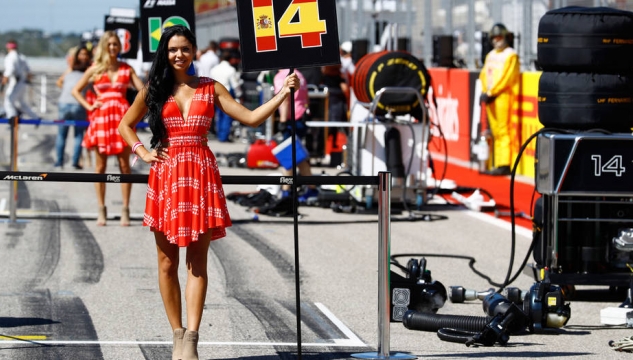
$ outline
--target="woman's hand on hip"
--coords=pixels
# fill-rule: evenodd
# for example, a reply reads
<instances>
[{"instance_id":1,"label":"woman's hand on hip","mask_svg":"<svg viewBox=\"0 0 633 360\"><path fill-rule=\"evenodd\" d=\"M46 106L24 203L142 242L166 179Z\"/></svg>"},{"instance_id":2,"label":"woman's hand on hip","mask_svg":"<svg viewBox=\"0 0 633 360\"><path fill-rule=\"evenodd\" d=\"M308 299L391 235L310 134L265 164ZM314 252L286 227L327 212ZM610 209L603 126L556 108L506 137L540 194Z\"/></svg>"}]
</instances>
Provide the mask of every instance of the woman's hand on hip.
<instances>
[{"instance_id":1,"label":"woman's hand on hip","mask_svg":"<svg viewBox=\"0 0 633 360\"><path fill-rule=\"evenodd\" d=\"M146 153L142 156L142 160L147 163L158 162L162 162L169 159L168 150L167 148L158 148L154 149L150 150L152 151Z\"/></svg>"}]
</instances>

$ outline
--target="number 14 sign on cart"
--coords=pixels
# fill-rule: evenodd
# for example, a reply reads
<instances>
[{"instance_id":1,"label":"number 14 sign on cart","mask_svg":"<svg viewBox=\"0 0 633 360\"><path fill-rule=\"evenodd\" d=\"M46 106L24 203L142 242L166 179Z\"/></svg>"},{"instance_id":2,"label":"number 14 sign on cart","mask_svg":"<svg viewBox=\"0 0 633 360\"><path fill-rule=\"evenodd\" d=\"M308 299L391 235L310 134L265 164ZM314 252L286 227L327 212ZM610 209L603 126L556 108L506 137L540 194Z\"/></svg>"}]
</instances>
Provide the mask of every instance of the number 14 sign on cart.
<instances>
[{"instance_id":1,"label":"number 14 sign on cart","mask_svg":"<svg viewBox=\"0 0 633 360\"><path fill-rule=\"evenodd\" d=\"M338 32L335 0L242 0L236 2L237 6L243 71L247 72L287 68L307 67L340 64Z\"/></svg>"}]
</instances>

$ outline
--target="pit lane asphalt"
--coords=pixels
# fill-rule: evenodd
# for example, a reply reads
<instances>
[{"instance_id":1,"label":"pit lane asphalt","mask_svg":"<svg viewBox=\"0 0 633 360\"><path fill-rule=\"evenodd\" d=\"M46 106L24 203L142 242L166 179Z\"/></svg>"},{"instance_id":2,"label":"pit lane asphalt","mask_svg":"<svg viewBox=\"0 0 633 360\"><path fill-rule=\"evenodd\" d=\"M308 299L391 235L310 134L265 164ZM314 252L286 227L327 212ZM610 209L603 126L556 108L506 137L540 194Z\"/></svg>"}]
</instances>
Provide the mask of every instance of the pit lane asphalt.
<instances>
[{"instance_id":1,"label":"pit lane asphalt","mask_svg":"<svg viewBox=\"0 0 633 360\"><path fill-rule=\"evenodd\" d=\"M133 222L130 228L120 227L115 217L120 211L120 185L107 184L107 207L111 218L106 227L96 227L94 220L38 218L38 214L69 213L96 216L96 199L92 183L37 183L18 183L19 210L26 216L13 225L5 221L0 224L0 359L169 359L171 335L157 287L155 246L150 231L141 226L145 185L133 184L131 207ZM262 216L256 223L244 207L228 202L234 224L225 238L211 244L209 262L209 286L200 335L200 359L296 359L296 335L293 219ZM378 342L377 305L378 224L376 215L339 214L328 209L302 206L299 233L303 359L349 359L351 354L375 351ZM607 341L632 336L633 329L600 325L600 308L618 305L625 299L600 291L588 301L571 301L572 316L566 327L552 334L512 334L507 346L473 347L441 341L435 333L408 330L400 323L390 324L390 347L392 352L409 353L422 358L539 358L582 359L626 358L631 355L610 350ZM404 253L473 256L476 269L501 283L509 263L510 231L491 216L439 205L426 208L425 213L436 215L436 221L408 221L406 214L393 217L391 241L391 255ZM54 143L57 129L51 126L19 126L19 171L53 171ZM473 272L464 259L429 257L427 265L434 279L447 286L460 285L470 289L485 290L492 286ZM480 301L453 305L449 300L437 314L484 316ZM523 258L530 244L529 230L518 234L514 271ZM6 170L10 151L8 125L0 134L0 163ZM246 143L222 144L212 140L209 144L215 153L245 151ZM264 175L275 171L221 167L222 175ZM0 183L0 198L7 210L10 181ZM513 285L527 290L535 280L522 274ZM224 192L255 191L255 186L227 185ZM108 165L108 173L118 172L112 157ZM135 172L147 173L147 166L136 164ZM183 285L186 272L181 262L180 274ZM80 171L65 169L79 174L91 171L90 167ZM145 142L150 135L140 132ZM68 152L73 141L69 135ZM399 259L406 265L407 257Z\"/></svg>"}]
</instances>

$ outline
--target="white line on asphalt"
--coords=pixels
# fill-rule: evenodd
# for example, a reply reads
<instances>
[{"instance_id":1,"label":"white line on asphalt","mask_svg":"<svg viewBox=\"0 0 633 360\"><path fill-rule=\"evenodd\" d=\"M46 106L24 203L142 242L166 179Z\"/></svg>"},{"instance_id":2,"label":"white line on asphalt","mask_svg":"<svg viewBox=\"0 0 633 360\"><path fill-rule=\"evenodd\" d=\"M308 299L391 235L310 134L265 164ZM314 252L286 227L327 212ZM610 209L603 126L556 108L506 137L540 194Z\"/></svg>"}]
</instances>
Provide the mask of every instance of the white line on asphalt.
<instances>
[{"instance_id":1,"label":"white line on asphalt","mask_svg":"<svg viewBox=\"0 0 633 360\"><path fill-rule=\"evenodd\" d=\"M347 339L332 339L338 344L348 344L348 346L368 346L362 341L341 321L324 305L321 303L314 303L321 311L325 315L349 338Z\"/></svg>"},{"instance_id":2,"label":"white line on asphalt","mask_svg":"<svg viewBox=\"0 0 633 360\"><path fill-rule=\"evenodd\" d=\"M44 340L40 341L28 340L19 341L13 340L10 341L0 340L0 345L13 344L21 344L23 345L27 343L47 345L172 345L172 341L87 341L78 340L74 341L50 340ZM278 343L272 342L199 342L198 345L221 346L295 346L298 344L294 342L282 342ZM342 341L335 343L302 343L302 347L368 347L367 345L361 342L360 344L346 339L341 339Z\"/></svg>"},{"instance_id":3,"label":"white line on asphalt","mask_svg":"<svg viewBox=\"0 0 633 360\"><path fill-rule=\"evenodd\" d=\"M510 231L511 229L511 223L507 221L497 218L487 214L473 211L466 211L467 214L471 216L493 225L506 229ZM515 225L516 234L521 235L527 238L532 239L532 231L524 227Z\"/></svg>"},{"instance_id":4,"label":"white line on asphalt","mask_svg":"<svg viewBox=\"0 0 633 360\"><path fill-rule=\"evenodd\" d=\"M331 322L337 326L340 331L348 337L347 339L330 339L335 343L324 342L326 343L302 343L302 347L369 347L361 340L322 303L314 303L324 315L328 317ZM46 345L131 345L135 346L142 345L171 345L173 341L93 341L87 340L83 341L79 340L72 341L68 340L0 340L0 344L4 345L9 344L19 344L32 343ZM296 346L296 343L286 342L281 342L277 343L273 342L199 342L198 345L221 346Z\"/></svg>"}]
</instances>

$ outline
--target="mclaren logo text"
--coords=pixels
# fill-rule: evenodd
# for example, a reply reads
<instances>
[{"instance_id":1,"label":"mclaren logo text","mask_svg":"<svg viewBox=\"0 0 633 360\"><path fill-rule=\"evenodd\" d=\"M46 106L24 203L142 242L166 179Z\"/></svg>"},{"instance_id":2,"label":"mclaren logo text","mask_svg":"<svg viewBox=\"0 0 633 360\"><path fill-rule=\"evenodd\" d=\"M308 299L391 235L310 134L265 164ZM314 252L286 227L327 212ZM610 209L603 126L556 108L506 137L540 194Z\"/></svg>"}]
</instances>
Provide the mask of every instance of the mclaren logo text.
<instances>
[{"instance_id":1,"label":"mclaren logo text","mask_svg":"<svg viewBox=\"0 0 633 360\"><path fill-rule=\"evenodd\" d=\"M4 180L8 180L29 181L42 181L46 179L47 174L42 174L38 176L13 175L7 175L2 179Z\"/></svg>"}]
</instances>

